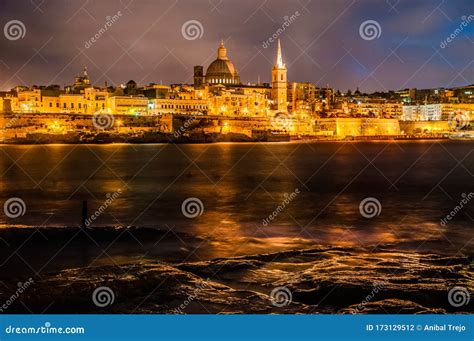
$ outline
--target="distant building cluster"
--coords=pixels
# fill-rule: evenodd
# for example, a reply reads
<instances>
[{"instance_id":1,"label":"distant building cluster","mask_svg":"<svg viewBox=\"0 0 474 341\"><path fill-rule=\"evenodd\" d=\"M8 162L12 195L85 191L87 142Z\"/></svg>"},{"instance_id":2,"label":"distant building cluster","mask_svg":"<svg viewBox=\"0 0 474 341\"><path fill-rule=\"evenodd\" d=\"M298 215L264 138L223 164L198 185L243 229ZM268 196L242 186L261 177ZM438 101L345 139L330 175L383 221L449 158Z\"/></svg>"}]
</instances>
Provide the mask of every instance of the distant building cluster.
<instances>
[{"instance_id":1,"label":"distant building cluster","mask_svg":"<svg viewBox=\"0 0 474 341\"><path fill-rule=\"evenodd\" d=\"M474 85L450 89L434 89L422 90L412 89L364 94L357 90L343 93L328 86L322 87L306 82L288 82L287 77L287 69L282 56L280 41L278 41L277 54L271 73L271 83L252 84L243 84L236 68L228 56L223 40L217 49L217 57L208 67L204 73L204 66L194 66L193 84L160 85L152 84L140 87L132 80L119 86L92 86L86 67L81 75L76 77L73 84L62 88L58 85L25 87L18 86L7 92L0 93L0 112L20 114L73 114L92 115L98 113L106 113L112 115L147 116L174 115L197 115L238 119L262 119L268 121L268 127L293 133L311 135L324 131L324 125L334 119L387 119L401 121L432 121L447 120L455 113L460 112L471 117L474 110Z\"/></svg>"}]
</instances>

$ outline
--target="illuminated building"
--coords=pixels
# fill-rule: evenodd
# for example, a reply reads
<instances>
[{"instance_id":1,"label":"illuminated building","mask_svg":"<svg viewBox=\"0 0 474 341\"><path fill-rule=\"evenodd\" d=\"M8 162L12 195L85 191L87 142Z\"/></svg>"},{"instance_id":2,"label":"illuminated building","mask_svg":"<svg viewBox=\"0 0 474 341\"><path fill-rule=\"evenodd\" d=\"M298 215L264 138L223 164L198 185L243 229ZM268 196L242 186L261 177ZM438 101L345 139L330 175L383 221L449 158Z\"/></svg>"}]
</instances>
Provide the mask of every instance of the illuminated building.
<instances>
[{"instance_id":1,"label":"illuminated building","mask_svg":"<svg viewBox=\"0 0 474 341\"><path fill-rule=\"evenodd\" d=\"M59 96L48 96L42 95L41 100L41 112L44 113L57 113L61 112L60 104L60 100Z\"/></svg>"},{"instance_id":2,"label":"illuminated building","mask_svg":"<svg viewBox=\"0 0 474 341\"><path fill-rule=\"evenodd\" d=\"M412 89L405 89L397 91L396 93L401 99L404 103L410 103L416 100L416 89L414 88L410 88Z\"/></svg>"},{"instance_id":3,"label":"illuminated building","mask_svg":"<svg viewBox=\"0 0 474 341\"><path fill-rule=\"evenodd\" d=\"M441 120L442 116L442 104L427 104L423 105L407 105L403 106L403 113L401 119L408 121L432 121Z\"/></svg>"},{"instance_id":4,"label":"illuminated building","mask_svg":"<svg viewBox=\"0 0 474 341\"><path fill-rule=\"evenodd\" d=\"M83 94L63 94L59 95L59 103L60 111L64 113L85 113L85 99Z\"/></svg>"},{"instance_id":5,"label":"illuminated building","mask_svg":"<svg viewBox=\"0 0 474 341\"><path fill-rule=\"evenodd\" d=\"M85 105L86 105L85 114L92 114L99 111L106 109L107 105L107 101L109 96L109 92L105 89L96 87L89 87L84 89Z\"/></svg>"},{"instance_id":6,"label":"illuminated building","mask_svg":"<svg viewBox=\"0 0 474 341\"><path fill-rule=\"evenodd\" d=\"M249 87L227 88L221 87L216 87L213 91L212 95L209 100L209 114L214 115L239 117L267 116L268 101L267 98L267 88Z\"/></svg>"},{"instance_id":7,"label":"illuminated building","mask_svg":"<svg viewBox=\"0 0 474 341\"><path fill-rule=\"evenodd\" d=\"M399 119L402 115L402 104L400 101L383 99L384 98L355 98L356 105L354 105L355 113L361 116L373 117L382 118L395 118Z\"/></svg>"},{"instance_id":8,"label":"illuminated building","mask_svg":"<svg viewBox=\"0 0 474 341\"><path fill-rule=\"evenodd\" d=\"M118 96L114 95L107 98L107 110L114 114L121 115L132 115L139 116L147 114L148 106L148 99L143 96Z\"/></svg>"},{"instance_id":9,"label":"illuminated building","mask_svg":"<svg viewBox=\"0 0 474 341\"><path fill-rule=\"evenodd\" d=\"M12 112L40 112L41 104L41 89L22 89L17 91L16 100L12 101Z\"/></svg>"},{"instance_id":10,"label":"illuminated building","mask_svg":"<svg viewBox=\"0 0 474 341\"><path fill-rule=\"evenodd\" d=\"M236 85L240 84L240 77L232 62L228 58L226 49L222 40L218 50L217 59L212 62L209 66L206 72L205 79L206 84L217 84L232 85ZM195 82L197 77L202 77L202 73L199 72L203 71L198 66L195 70ZM196 70L200 75L196 75Z\"/></svg>"},{"instance_id":11,"label":"illuminated building","mask_svg":"<svg viewBox=\"0 0 474 341\"><path fill-rule=\"evenodd\" d=\"M175 100L177 99L148 99L148 115L173 114L179 113L184 114L194 114L200 115L207 114L209 109L207 100L191 99Z\"/></svg>"},{"instance_id":12,"label":"illuminated building","mask_svg":"<svg viewBox=\"0 0 474 341\"><path fill-rule=\"evenodd\" d=\"M474 85L469 85L471 86L458 87L453 89L453 96L455 101L466 103L474 103Z\"/></svg>"}]
</instances>

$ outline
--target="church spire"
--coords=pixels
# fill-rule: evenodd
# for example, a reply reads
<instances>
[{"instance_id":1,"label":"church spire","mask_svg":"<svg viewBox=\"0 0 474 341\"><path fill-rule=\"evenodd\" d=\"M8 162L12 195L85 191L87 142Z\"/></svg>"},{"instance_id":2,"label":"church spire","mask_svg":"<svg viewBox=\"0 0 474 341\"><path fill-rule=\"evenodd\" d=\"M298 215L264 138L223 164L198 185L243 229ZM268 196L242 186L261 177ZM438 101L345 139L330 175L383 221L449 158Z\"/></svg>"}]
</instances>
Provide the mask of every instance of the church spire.
<instances>
[{"instance_id":1,"label":"church spire","mask_svg":"<svg viewBox=\"0 0 474 341\"><path fill-rule=\"evenodd\" d=\"M281 47L280 39L278 39L278 47L277 54L276 67L279 68L284 68L286 67L284 63L283 62L282 56Z\"/></svg>"},{"instance_id":2,"label":"church spire","mask_svg":"<svg viewBox=\"0 0 474 341\"><path fill-rule=\"evenodd\" d=\"M272 69L272 84L271 97L273 101L273 109L282 112L287 112L287 92L288 88L287 77L287 70L285 65L283 61L280 40L278 40L277 55L275 64Z\"/></svg>"}]
</instances>

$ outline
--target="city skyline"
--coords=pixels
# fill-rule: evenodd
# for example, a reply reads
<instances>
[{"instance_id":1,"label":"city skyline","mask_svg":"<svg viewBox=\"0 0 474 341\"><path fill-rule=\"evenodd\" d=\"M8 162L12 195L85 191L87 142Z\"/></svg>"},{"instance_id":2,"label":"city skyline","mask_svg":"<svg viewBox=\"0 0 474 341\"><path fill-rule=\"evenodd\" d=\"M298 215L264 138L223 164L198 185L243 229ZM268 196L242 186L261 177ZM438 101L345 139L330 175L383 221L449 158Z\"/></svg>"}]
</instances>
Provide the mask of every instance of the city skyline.
<instances>
[{"instance_id":1,"label":"city skyline","mask_svg":"<svg viewBox=\"0 0 474 341\"><path fill-rule=\"evenodd\" d=\"M1 41L5 48L0 59L0 90L8 90L17 85L66 85L79 69L87 64L93 84L121 84L132 78L139 84L158 83L168 84L192 83L192 66L207 65L214 59L216 42L224 40L244 84L262 82L270 83L270 68L273 63L276 40L268 42L273 35L282 40L289 81L312 82L319 86L328 86L343 91L359 88L363 92L395 90L406 88L449 88L473 84L473 63L468 52L472 45L473 27L467 1L457 1L458 5L447 7L435 2L395 2L370 2L344 1L335 6L324 2L268 3L264 1L257 6L244 1L239 8L228 2L214 4L205 2L190 14L190 2L166 2L153 4L161 12L151 11L150 3L134 1L126 4L122 2L96 8L96 4L87 2L73 5L46 3L2 6L2 26L13 19L24 23L24 36L14 40L6 39L5 30ZM375 37L364 38L361 24L369 20L376 21L380 28ZM185 25L189 22L197 25L198 36L186 37ZM448 43L446 39L464 21L463 31ZM64 15L56 22L49 20L59 5ZM95 42L90 42L107 23L113 21ZM62 25L62 30L54 29L55 25ZM242 20L242 25L236 25L235 20ZM144 18L137 24L137 16ZM225 24L229 19L232 24Z\"/></svg>"}]
</instances>

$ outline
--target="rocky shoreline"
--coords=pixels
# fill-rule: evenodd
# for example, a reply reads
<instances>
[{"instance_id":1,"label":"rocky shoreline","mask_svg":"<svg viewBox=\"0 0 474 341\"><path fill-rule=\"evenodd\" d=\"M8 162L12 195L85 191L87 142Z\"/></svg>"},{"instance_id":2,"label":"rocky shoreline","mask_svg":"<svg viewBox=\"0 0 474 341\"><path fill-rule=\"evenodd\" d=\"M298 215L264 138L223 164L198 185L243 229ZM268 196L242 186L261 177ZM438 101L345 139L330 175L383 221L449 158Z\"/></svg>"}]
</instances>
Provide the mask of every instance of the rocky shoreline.
<instances>
[{"instance_id":1,"label":"rocky shoreline","mask_svg":"<svg viewBox=\"0 0 474 341\"><path fill-rule=\"evenodd\" d=\"M307 250L298 250L202 261L166 262L148 256L113 264L73 267L66 267L62 270L30 275L33 283L12 301L13 296L26 276L2 276L0 290L0 302L11 302L2 313L154 313L181 314L210 313L239 314L336 313L340 314L367 313L414 313L419 314L474 313L474 305L472 301L456 308L448 301L448 291L454 287L464 287L470 292L474 291L472 256L451 256L429 253L421 253L398 249L396 245L385 245L374 248L315 247ZM113 296L113 302L102 307L94 303L93 295L96 289L108 287ZM152 234L163 232L140 231L138 239L145 240ZM114 230L98 232L105 240L112 236ZM282 301L274 295L276 289L287 296ZM6 234L2 233L2 238L12 241Z\"/></svg>"}]
</instances>

